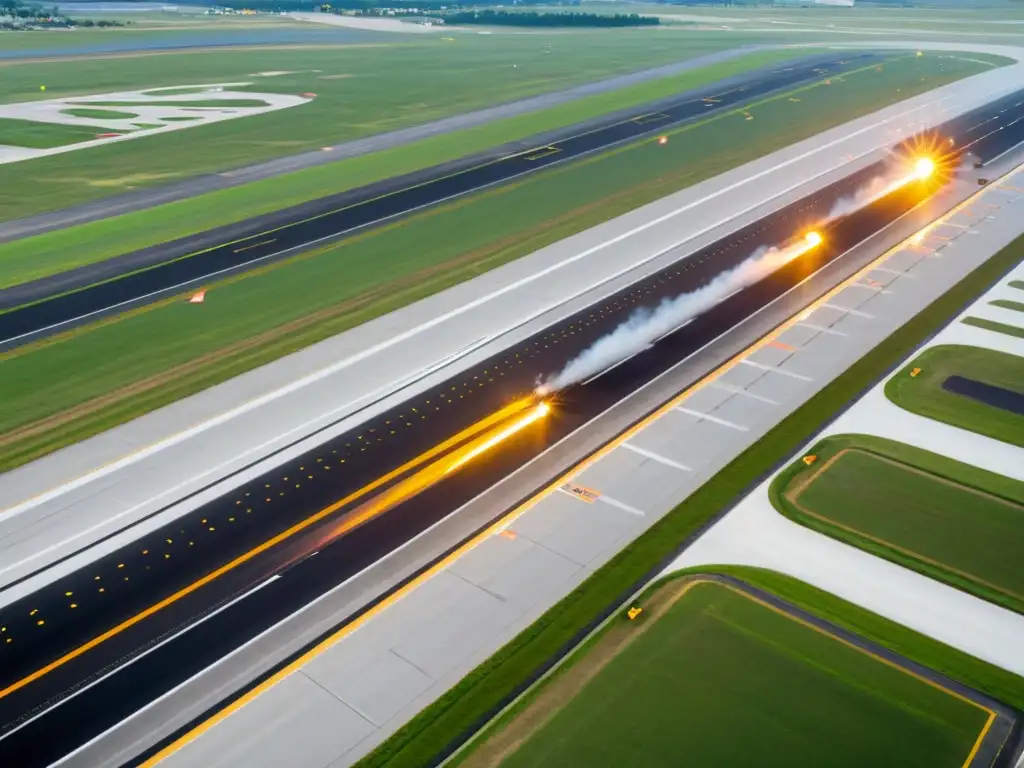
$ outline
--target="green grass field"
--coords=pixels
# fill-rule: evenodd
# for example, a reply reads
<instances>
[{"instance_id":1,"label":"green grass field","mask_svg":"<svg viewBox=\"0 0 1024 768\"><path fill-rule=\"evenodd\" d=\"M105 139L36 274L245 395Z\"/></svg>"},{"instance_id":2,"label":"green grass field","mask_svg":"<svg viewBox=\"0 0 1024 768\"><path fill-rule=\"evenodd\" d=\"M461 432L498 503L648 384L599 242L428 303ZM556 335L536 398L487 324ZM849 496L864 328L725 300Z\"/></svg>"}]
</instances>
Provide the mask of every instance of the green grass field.
<instances>
[{"instance_id":1,"label":"green grass field","mask_svg":"<svg viewBox=\"0 0 1024 768\"><path fill-rule=\"evenodd\" d=\"M170 180L228 169L433 120L455 114L673 62L758 41L757 36L655 36L615 31L578 35L464 35L450 43L437 36L392 35L366 46L296 47L288 50L243 48L144 55L133 58L1 62L0 103L220 82L251 82L250 91L296 94L310 92L318 94L311 104L244 118L56 157L38 159L20 169L0 165L0 219L8 220ZM264 77L258 73L281 70L292 74ZM345 172L336 169L336 182Z\"/></svg>"},{"instance_id":2,"label":"green grass field","mask_svg":"<svg viewBox=\"0 0 1024 768\"><path fill-rule=\"evenodd\" d=\"M988 720L990 713L810 627L727 586L707 581L672 583L662 589L689 589L661 615L619 630L633 635L627 645L601 666L580 691L556 708L540 691L532 712L544 704L548 719L537 728L523 728L525 740L501 759L487 753L487 742L461 762L466 766L502 766L506 768L572 765L600 766L733 765L784 766L822 764L822 754L830 766L888 765L961 768ZM572 660L573 665L599 664L589 658L603 643ZM565 677L557 675L550 683L553 691Z\"/></svg>"},{"instance_id":3,"label":"green grass field","mask_svg":"<svg viewBox=\"0 0 1024 768\"><path fill-rule=\"evenodd\" d=\"M1001 299L997 299L989 303L997 307L1024 313L1024 302Z\"/></svg>"},{"instance_id":4,"label":"green grass field","mask_svg":"<svg viewBox=\"0 0 1024 768\"><path fill-rule=\"evenodd\" d=\"M433 293L672 192L904 96L920 81L919 59L910 57L876 72L874 68L841 82L807 88L794 104L784 94L750 109L753 122L734 112L680 129L664 147L651 140L555 169L430 210L329 246L212 286L202 307L177 300L167 301L0 355L0 398L7 406L0 415L0 468L10 467L102 430Z\"/></svg>"},{"instance_id":5,"label":"green grass field","mask_svg":"<svg viewBox=\"0 0 1024 768\"><path fill-rule=\"evenodd\" d=\"M79 107L62 110L63 113L74 117L102 120L113 120L129 119L138 117L137 113L106 109L100 109L84 107Z\"/></svg>"},{"instance_id":6,"label":"green grass field","mask_svg":"<svg viewBox=\"0 0 1024 768\"><path fill-rule=\"evenodd\" d=\"M863 434L826 437L807 452L819 457L810 467L798 460L785 469L772 483L770 494L773 504L784 514L805 525L1017 611L1024 612L1024 572L1019 566L1019 552L1024 548L1024 483L905 444Z\"/></svg>"},{"instance_id":7,"label":"green grass field","mask_svg":"<svg viewBox=\"0 0 1024 768\"><path fill-rule=\"evenodd\" d=\"M14 242L0 245L0 288L192 234L435 165L500 145L691 89L755 68L782 62L806 53L798 49L750 54L728 62L604 94L596 95L552 108L414 142L410 144L153 208Z\"/></svg>"},{"instance_id":8,"label":"green grass field","mask_svg":"<svg viewBox=\"0 0 1024 768\"><path fill-rule=\"evenodd\" d=\"M36 149L48 149L95 139L97 133L103 130L95 127L31 121L12 118L0 118L0 145L8 145ZM8 164L8 166L20 166L27 168L24 161L20 163ZM0 195L13 194L13 190L6 193L0 191Z\"/></svg>"},{"instance_id":9,"label":"green grass field","mask_svg":"<svg viewBox=\"0 0 1024 768\"><path fill-rule=\"evenodd\" d=\"M1016 265L1024 254L1023 236L978 268L874 348L756 442L542 616L415 717L358 764L358 768L415 768L434 763L439 755L462 740L572 644L607 611L621 604L652 571L659 568L716 516L797 451L864 390L885 376L892 366L907 358L921 343ZM1019 709L1024 708L1024 679L785 575L756 568L718 566L707 570L729 574L769 591L806 610Z\"/></svg>"},{"instance_id":10,"label":"green grass field","mask_svg":"<svg viewBox=\"0 0 1024 768\"><path fill-rule=\"evenodd\" d=\"M1024 417L944 390L942 384L950 375L958 375L1017 392L1024 392L1024 358L984 348L948 345L943 345L927 349L896 374L886 383L885 394L893 402L909 411L1024 448ZM914 378L909 375L913 368L921 368L920 374Z\"/></svg>"},{"instance_id":11,"label":"green grass field","mask_svg":"<svg viewBox=\"0 0 1024 768\"><path fill-rule=\"evenodd\" d=\"M158 106L181 108L185 107L194 108L198 107L205 108L245 108L266 107L268 102L258 99L208 99L198 100L164 100L148 102L144 101L99 101L81 102L100 106L115 107Z\"/></svg>"},{"instance_id":12,"label":"green grass field","mask_svg":"<svg viewBox=\"0 0 1024 768\"><path fill-rule=\"evenodd\" d=\"M962 320L964 324L995 332L1000 333L1018 338L1024 338L1024 327L1000 322L982 318L977 318L968 316Z\"/></svg>"}]
</instances>

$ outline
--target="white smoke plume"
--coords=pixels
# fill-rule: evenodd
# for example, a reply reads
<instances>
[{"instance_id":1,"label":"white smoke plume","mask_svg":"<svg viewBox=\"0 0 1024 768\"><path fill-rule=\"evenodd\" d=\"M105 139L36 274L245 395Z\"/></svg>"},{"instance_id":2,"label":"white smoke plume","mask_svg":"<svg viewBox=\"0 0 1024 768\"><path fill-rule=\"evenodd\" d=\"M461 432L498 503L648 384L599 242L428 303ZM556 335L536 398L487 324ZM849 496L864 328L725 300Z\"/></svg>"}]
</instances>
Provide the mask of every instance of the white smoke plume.
<instances>
[{"instance_id":1,"label":"white smoke plume","mask_svg":"<svg viewBox=\"0 0 1024 768\"><path fill-rule=\"evenodd\" d=\"M834 203L825 220L831 220L846 215L862 208L885 194L897 177L896 174L875 176L851 194L840 198Z\"/></svg>"},{"instance_id":2,"label":"white smoke plume","mask_svg":"<svg viewBox=\"0 0 1024 768\"><path fill-rule=\"evenodd\" d=\"M707 284L691 292L672 298L666 298L655 308L640 308L614 330L597 341L566 365L560 372L551 375L537 388L538 394L546 394L589 379L651 346L654 342L710 309L737 291L759 281L785 264L797 254L793 249L781 250L774 247L762 247L736 267L718 275Z\"/></svg>"}]
</instances>

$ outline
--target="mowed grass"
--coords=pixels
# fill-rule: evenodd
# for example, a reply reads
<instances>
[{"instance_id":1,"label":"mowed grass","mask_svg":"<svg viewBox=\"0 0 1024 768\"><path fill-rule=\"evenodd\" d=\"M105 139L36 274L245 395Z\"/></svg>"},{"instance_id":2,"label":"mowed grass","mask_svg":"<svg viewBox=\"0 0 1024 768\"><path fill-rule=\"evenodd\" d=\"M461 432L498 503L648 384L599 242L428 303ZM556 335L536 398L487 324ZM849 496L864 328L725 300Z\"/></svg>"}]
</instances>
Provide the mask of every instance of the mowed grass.
<instances>
[{"instance_id":1,"label":"mowed grass","mask_svg":"<svg viewBox=\"0 0 1024 768\"><path fill-rule=\"evenodd\" d=\"M734 112L677 130L665 147L650 140L520 180L363 233L337 244L212 285L202 306L178 300L165 301L0 355L0 444L0 468L9 468L105 429L443 289L672 192L904 96L917 85L923 88L917 59L912 57L838 81L804 89L796 104L782 94L749 109L755 121Z\"/></svg>"},{"instance_id":2,"label":"mowed grass","mask_svg":"<svg viewBox=\"0 0 1024 768\"><path fill-rule=\"evenodd\" d=\"M912 412L1024 448L1024 416L987 405L979 401L945 391L941 385L950 376L957 375L1024 394L1024 357L984 348L955 345L941 345L924 350L886 383L885 394L894 403ZM909 375L914 368L922 369L916 377Z\"/></svg>"},{"instance_id":3,"label":"mowed grass","mask_svg":"<svg viewBox=\"0 0 1024 768\"><path fill-rule=\"evenodd\" d=\"M794 462L774 480L769 492L774 505L783 513L808 526L1017 611L1024 612L1024 571L1019 566L1020 551L1024 551L1024 483L902 443L863 434L826 437L808 452L819 458L809 467L802 460Z\"/></svg>"},{"instance_id":4,"label":"mowed grass","mask_svg":"<svg viewBox=\"0 0 1024 768\"><path fill-rule=\"evenodd\" d=\"M983 318L969 317L964 318L962 322L967 325L1018 338L1024 338L1024 327Z\"/></svg>"},{"instance_id":5,"label":"mowed grass","mask_svg":"<svg viewBox=\"0 0 1024 768\"><path fill-rule=\"evenodd\" d=\"M48 149L95 139L98 132L102 132L102 129L95 127L38 122L13 118L0 118L0 144L35 149ZM21 166L24 174L25 163L33 161L23 161L18 163L10 163L0 167ZM13 190L7 193L0 191L0 196L13 193Z\"/></svg>"},{"instance_id":6,"label":"mowed grass","mask_svg":"<svg viewBox=\"0 0 1024 768\"><path fill-rule=\"evenodd\" d=\"M1024 302L1002 299L997 299L990 302L990 304L997 307L1014 311L1024 313Z\"/></svg>"},{"instance_id":7,"label":"mowed grass","mask_svg":"<svg viewBox=\"0 0 1024 768\"><path fill-rule=\"evenodd\" d=\"M825 754L829 766L887 765L961 768L985 725L990 713L807 625L728 586L705 580L662 587L687 592L660 615L621 629L634 637L576 693L502 760L467 757L462 765L519 768L538 766L662 766L682 764L700 766L784 766L821 764ZM601 640L572 664L588 664L588 655L601 652Z\"/></svg>"},{"instance_id":8,"label":"mowed grass","mask_svg":"<svg viewBox=\"0 0 1024 768\"><path fill-rule=\"evenodd\" d=\"M7 220L67 206L170 179L220 171L433 120L621 74L661 65L757 41L756 36L644 35L618 30L580 35L464 35L451 42L434 35L391 35L369 45L257 50L244 48L89 60L4 63L0 80L0 102L70 97L127 90L227 82L251 82L251 92L317 93L313 103L252 116L52 158L42 158L19 170L0 165L0 219ZM264 77L258 73L283 70L294 74ZM335 169L335 180L344 179L344 171Z\"/></svg>"},{"instance_id":9,"label":"mowed grass","mask_svg":"<svg viewBox=\"0 0 1024 768\"><path fill-rule=\"evenodd\" d=\"M140 100L122 101L91 101L86 103L100 106L121 107L153 106L183 108L247 108L266 107L268 102L258 99L195 99L193 100L166 100L144 101Z\"/></svg>"},{"instance_id":10,"label":"mowed grass","mask_svg":"<svg viewBox=\"0 0 1024 768\"><path fill-rule=\"evenodd\" d=\"M84 107L76 107L62 110L62 113L74 117L101 120L113 120L131 119L139 116L135 113L108 109L100 109Z\"/></svg>"},{"instance_id":11,"label":"mowed grass","mask_svg":"<svg viewBox=\"0 0 1024 768\"><path fill-rule=\"evenodd\" d=\"M567 103L559 106L345 160L339 162L204 195L142 211L0 245L0 288L193 234L442 163L497 146L692 89L758 67L771 65L807 55L803 50L759 52L716 65Z\"/></svg>"}]
</instances>

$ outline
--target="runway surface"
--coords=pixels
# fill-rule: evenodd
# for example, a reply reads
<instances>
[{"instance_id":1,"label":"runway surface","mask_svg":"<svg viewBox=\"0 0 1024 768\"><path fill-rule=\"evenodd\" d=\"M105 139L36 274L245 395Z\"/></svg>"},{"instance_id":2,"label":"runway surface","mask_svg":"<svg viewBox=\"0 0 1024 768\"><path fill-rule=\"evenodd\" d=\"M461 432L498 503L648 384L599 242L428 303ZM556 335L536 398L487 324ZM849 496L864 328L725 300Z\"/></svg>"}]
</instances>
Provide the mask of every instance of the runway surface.
<instances>
[{"instance_id":1,"label":"runway surface","mask_svg":"<svg viewBox=\"0 0 1024 768\"><path fill-rule=\"evenodd\" d=\"M461 170L431 169L414 177L402 177L294 209L269 230L266 216L253 220L243 232L232 226L229 234L205 233L0 291L0 348L15 346L110 312L169 295L189 284L293 255L296 250L495 184L622 143L652 135L683 122L744 104L766 95L836 73L864 66L880 56L849 53L803 60L782 68L760 70L736 80L722 92L704 89L638 108L628 117L616 116L589 126L587 130L529 150L479 162Z\"/></svg>"},{"instance_id":2,"label":"runway surface","mask_svg":"<svg viewBox=\"0 0 1024 768\"><path fill-rule=\"evenodd\" d=\"M824 244L755 285L735 293L692 322L594 380L559 394L552 415L531 425L498 450L483 453L416 496L351 528L352 523L432 462L447 469L459 445L447 445L425 459L425 453L532 391L539 377L556 371L640 308L693 290L749 257L760 245L782 245L827 215L837 201L856 192L882 170L873 165L736 232L392 410L200 508L193 513L0 611L0 764L44 765L82 744L402 544L640 386L653 379L815 270L916 205L930 191L916 182L822 229ZM996 156L1024 139L1024 90L949 122L942 131L983 159ZM402 467L420 459L416 469Z\"/></svg>"}]
</instances>

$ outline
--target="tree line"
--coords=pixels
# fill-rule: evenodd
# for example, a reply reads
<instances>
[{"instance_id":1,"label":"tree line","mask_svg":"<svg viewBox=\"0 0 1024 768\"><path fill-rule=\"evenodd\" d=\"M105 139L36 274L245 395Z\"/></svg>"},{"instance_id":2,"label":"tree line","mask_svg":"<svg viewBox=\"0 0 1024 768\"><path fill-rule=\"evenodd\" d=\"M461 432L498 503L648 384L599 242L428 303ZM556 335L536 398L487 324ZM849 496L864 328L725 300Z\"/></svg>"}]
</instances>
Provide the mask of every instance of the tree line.
<instances>
[{"instance_id":1,"label":"tree line","mask_svg":"<svg viewBox=\"0 0 1024 768\"><path fill-rule=\"evenodd\" d=\"M648 17L635 14L620 14L610 15L576 12L563 13L519 12L511 12L490 10L458 12L446 14L442 17L446 23L461 25L477 24L492 25L546 27L624 27L655 26L661 22L657 17Z\"/></svg>"},{"instance_id":2,"label":"tree line","mask_svg":"<svg viewBox=\"0 0 1024 768\"><path fill-rule=\"evenodd\" d=\"M48 9L36 4L29 5L17 0L0 0L0 16L18 20L32 20L45 26L60 27L78 26L83 27L122 27L126 24L118 21L101 19L97 20L91 19L76 20L60 14L58 7L54 6ZM10 22L0 23L0 28L14 29L15 25Z\"/></svg>"}]
</instances>

